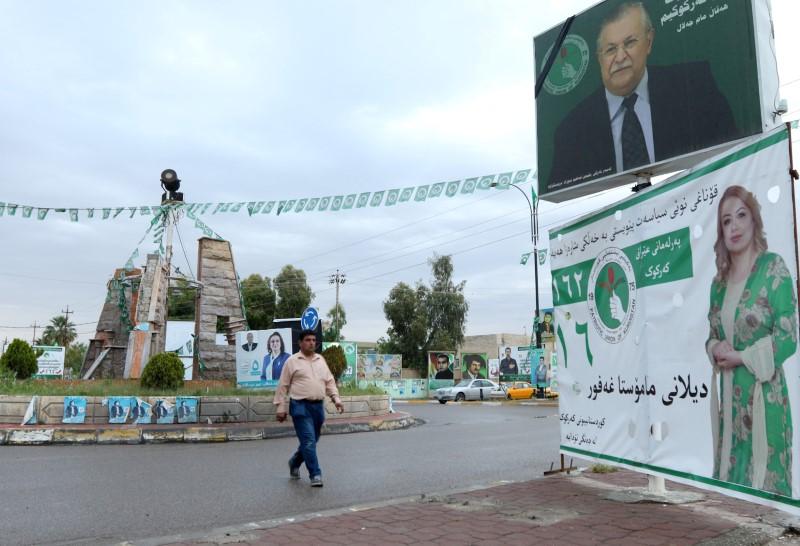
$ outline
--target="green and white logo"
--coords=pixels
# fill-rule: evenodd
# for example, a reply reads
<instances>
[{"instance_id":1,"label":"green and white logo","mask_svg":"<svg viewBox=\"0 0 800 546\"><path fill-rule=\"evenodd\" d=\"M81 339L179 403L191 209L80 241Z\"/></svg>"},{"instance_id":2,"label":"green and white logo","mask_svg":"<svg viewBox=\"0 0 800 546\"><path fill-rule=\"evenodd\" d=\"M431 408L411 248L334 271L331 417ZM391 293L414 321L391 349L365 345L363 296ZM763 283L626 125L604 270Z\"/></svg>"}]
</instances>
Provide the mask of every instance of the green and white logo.
<instances>
[{"instance_id":1,"label":"green and white logo","mask_svg":"<svg viewBox=\"0 0 800 546\"><path fill-rule=\"evenodd\" d=\"M615 344L621 342L627 334L632 324L636 307L636 285L635 274L631 262L621 249L611 247L604 250L595 260L588 281L588 303L591 320L602 339L609 343Z\"/></svg>"},{"instance_id":2,"label":"green and white logo","mask_svg":"<svg viewBox=\"0 0 800 546\"><path fill-rule=\"evenodd\" d=\"M560 95L568 93L578 85L585 74L589 64L590 58L589 48L585 40L580 35L570 34L565 39L545 80L544 87L551 95ZM543 70L552 49L552 45L545 55L539 70Z\"/></svg>"}]
</instances>

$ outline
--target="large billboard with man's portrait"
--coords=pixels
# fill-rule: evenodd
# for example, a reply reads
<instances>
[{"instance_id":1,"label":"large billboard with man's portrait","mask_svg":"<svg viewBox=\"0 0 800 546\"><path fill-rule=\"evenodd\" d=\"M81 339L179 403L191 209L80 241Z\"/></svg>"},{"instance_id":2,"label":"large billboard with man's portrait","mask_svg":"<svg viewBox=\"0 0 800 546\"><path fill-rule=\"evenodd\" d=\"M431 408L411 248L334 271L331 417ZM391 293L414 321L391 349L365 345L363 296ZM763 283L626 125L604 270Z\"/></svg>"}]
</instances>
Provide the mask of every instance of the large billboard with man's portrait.
<instances>
[{"instance_id":1,"label":"large billboard with man's portrait","mask_svg":"<svg viewBox=\"0 0 800 546\"><path fill-rule=\"evenodd\" d=\"M635 181L636 173L660 174L690 167L705 157L722 150L722 145L763 132L781 120L773 116L778 86L768 4L765 0L712 0L685 2L666 0L607 0L576 15L559 46L562 24L534 37L535 71L541 89L536 100L539 193L544 200L560 201ZM551 58L553 63L543 79L544 69Z\"/></svg>"},{"instance_id":2,"label":"large billboard with man's portrait","mask_svg":"<svg viewBox=\"0 0 800 546\"><path fill-rule=\"evenodd\" d=\"M550 232L554 296L562 452L616 464L800 513L800 363L798 359L797 272L796 226L788 128L784 126L748 140L682 174Z\"/></svg>"}]
</instances>

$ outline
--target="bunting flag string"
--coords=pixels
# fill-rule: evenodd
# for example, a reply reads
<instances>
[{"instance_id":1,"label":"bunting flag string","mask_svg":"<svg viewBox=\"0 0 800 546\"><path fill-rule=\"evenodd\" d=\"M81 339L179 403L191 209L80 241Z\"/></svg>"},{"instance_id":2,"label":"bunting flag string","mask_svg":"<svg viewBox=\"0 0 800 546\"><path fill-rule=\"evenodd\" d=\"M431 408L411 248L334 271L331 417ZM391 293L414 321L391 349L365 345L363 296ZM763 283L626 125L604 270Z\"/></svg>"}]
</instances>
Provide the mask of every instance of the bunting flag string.
<instances>
[{"instance_id":1,"label":"bunting flag string","mask_svg":"<svg viewBox=\"0 0 800 546\"><path fill-rule=\"evenodd\" d=\"M531 180L531 194L536 201L536 172L532 176L530 169L495 174L438 183L351 194L280 200L207 203L172 203L160 206L149 205L99 208L49 208L0 202L0 217L16 217L19 209L19 217L29 219L34 217L38 220L67 218L72 222L79 222L81 218L104 220L115 219L125 212L129 218L148 216L163 219L166 210L177 209L185 211L187 216L194 221L194 225L208 237L222 238L197 217L207 214L237 214L245 210L250 217L260 215L317 212L336 212L346 210L395 206L399 204L413 202L420 203L443 197L452 198L458 195L466 195L495 188L505 190L512 184L523 184ZM151 223L151 229L158 223Z\"/></svg>"}]
</instances>

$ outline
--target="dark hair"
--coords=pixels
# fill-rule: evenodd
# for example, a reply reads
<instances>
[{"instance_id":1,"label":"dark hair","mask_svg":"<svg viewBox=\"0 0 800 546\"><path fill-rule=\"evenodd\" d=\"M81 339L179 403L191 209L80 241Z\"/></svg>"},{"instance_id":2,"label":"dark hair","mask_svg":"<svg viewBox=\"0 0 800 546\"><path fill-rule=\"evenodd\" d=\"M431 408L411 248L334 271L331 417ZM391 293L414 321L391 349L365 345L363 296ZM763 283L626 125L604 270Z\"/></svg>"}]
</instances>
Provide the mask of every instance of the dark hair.
<instances>
[{"instance_id":1,"label":"dark hair","mask_svg":"<svg viewBox=\"0 0 800 546\"><path fill-rule=\"evenodd\" d=\"M486 367L486 362L483 356L479 354L466 354L463 359L467 362L466 368L468 369L470 365L473 361L478 361L481 367Z\"/></svg>"},{"instance_id":2,"label":"dark hair","mask_svg":"<svg viewBox=\"0 0 800 546\"><path fill-rule=\"evenodd\" d=\"M448 361L449 364L449 356L445 353L440 353L436 355L437 362L440 359L444 359Z\"/></svg>"},{"instance_id":3,"label":"dark hair","mask_svg":"<svg viewBox=\"0 0 800 546\"><path fill-rule=\"evenodd\" d=\"M281 353L286 352L284 342L282 337L279 332L276 331L271 334L268 338L267 343L267 350L271 352L270 343L271 339L275 336L279 337L280 343L280 349Z\"/></svg>"},{"instance_id":4,"label":"dark hair","mask_svg":"<svg viewBox=\"0 0 800 546\"><path fill-rule=\"evenodd\" d=\"M309 329L305 329L300 332L298 340L302 341L307 337L312 334L316 339L316 332L313 330Z\"/></svg>"}]
</instances>

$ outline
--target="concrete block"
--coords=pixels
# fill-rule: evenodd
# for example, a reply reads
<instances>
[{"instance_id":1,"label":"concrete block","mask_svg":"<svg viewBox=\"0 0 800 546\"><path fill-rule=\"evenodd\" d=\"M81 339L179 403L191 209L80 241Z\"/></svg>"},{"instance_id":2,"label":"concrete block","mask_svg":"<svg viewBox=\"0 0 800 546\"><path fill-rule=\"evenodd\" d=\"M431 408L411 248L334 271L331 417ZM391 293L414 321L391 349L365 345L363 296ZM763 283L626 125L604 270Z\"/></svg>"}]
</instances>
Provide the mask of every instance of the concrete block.
<instances>
[{"instance_id":1,"label":"concrete block","mask_svg":"<svg viewBox=\"0 0 800 546\"><path fill-rule=\"evenodd\" d=\"M270 422L275 421L276 407L273 403L273 396L252 396L248 397L248 403L247 422Z\"/></svg>"},{"instance_id":2,"label":"concrete block","mask_svg":"<svg viewBox=\"0 0 800 546\"><path fill-rule=\"evenodd\" d=\"M11 431L6 442L10 445L37 445L50 444L52 441L54 430L50 429L22 430L16 429Z\"/></svg>"},{"instance_id":3,"label":"concrete block","mask_svg":"<svg viewBox=\"0 0 800 546\"><path fill-rule=\"evenodd\" d=\"M263 439L264 430L263 427L253 427L255 428L237 429L230 428L227 432L227 441L259 440Z\"/></svg>"},{"instance_id":4,"label":"concrete block","mask_svg":"<svg viewBox=\"0 0 800 546\"><path fill-rule=\"evenodd\" d=\"M64 429L60 430L54 430L53 439L53 444L93 444L97 443L97 433L95 430L75 429Z\"/></svg>"},{"instance_id":5,"label":"concrete block","mask_svg":"<svg viewBox=\"0 0 800 546\"><path fill-rule=\"evenodd\" d=\"M248 397L201 397L199 417L201 423L206 423L209 417L213 423L242 423L247 421L248 409Z\"/></svg>"},{"instance_id":6,"label":"concrete block","mask_svg":"<svg viewBox=\"0 0 800 546\"><path fill-rule=\"evenodd\" d=\"M0 395L0 423L13 424L20 425L32 397L33 396L20 396Z\"/></svg>"},{"instance_id":7,"label":"concrete block","mask_svg":"<svg viewBox=\"0 0 800 546\"><path fill-rule=\"evenodd\" d=\"M153 430L147 430L142 432L142 438L145 443L164 443L183 442L184 438L184 430L168 430L163 431Z\"/></svg>"},{"instance_id":8,"label":"concrete block","mask_svg":"<svg viewBox=\"0 0 800 546\"><path fill-rule=\"evenodd\" d=\"M222 428L216 428L190 427L185 430L183 436L184 442L224 442L227 440L226 431Z\"/></svg>"},{"instance_id":9,"label":"concrete block","mask_svg":"<svg viewBox=\"0 0 800 546\"><path fill-rule=\"evenodd\" d=\"M38 412L37 415L39 424L61 424L63 418L64 398L63 396L39 396Z\"/></svg>"},{"instance_id":10,"label":"concrete block","mask_svg":"<svg viewBox=\"0 0 800 546\"><path fill-rule=\"evenodd\" d=\"M138 444L142 442L142 433L140 429L136 428L125 428L123 429L115 429L99 430L97 433L97 444Z\"/></svg>"}]
</instances>

